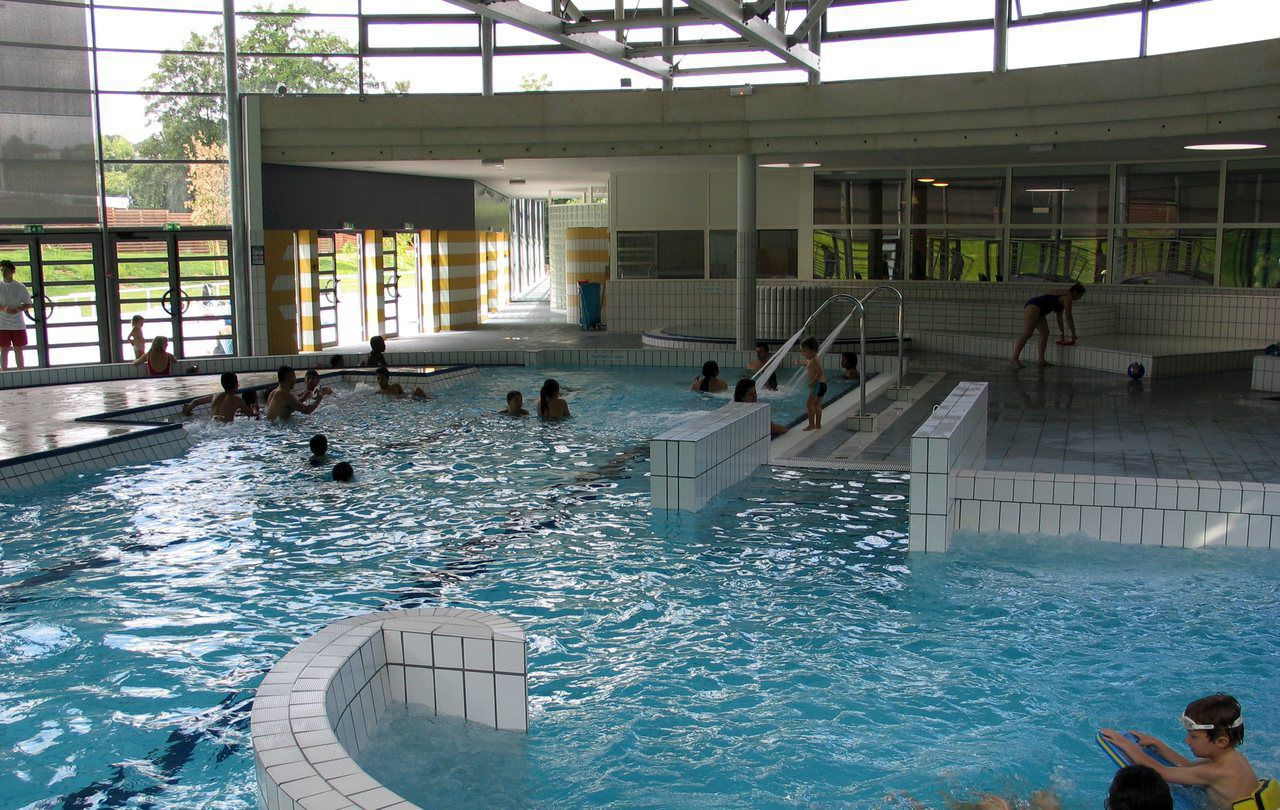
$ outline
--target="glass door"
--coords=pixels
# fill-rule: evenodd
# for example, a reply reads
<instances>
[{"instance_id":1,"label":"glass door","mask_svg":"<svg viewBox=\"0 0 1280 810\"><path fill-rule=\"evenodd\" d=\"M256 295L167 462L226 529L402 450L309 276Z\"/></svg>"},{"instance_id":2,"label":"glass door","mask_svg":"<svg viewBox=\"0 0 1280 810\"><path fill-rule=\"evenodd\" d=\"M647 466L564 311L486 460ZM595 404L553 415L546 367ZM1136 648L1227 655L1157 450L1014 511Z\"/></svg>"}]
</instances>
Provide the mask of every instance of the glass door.
<instances>
[{"instance_id":1,"label":"glass door","mask_svg":"<svg viewBox=\"0 0 1280 810\"><path fill-rule=\"evenodd\" d=\"M76 365L110 361L106 319L100 318L103 286L101 239L98 235L62 235L0 236L0 258L13 261L17 270L15 278L29 286L34 305L26 317L28 324L28 344L23 354L24 366Z\"/></svg>"},{"instance_id":2,"label":"glass door","mask_svg":"<svg viewBox=\"0 0 1280 810\"><path fill-rule=\"evenodd\" d=\"M127 339L133 317L143 318L144 351L160 334L170 338L170 350L178 357L195 357L235 353L235 343L230 285L229 236L226 230L136 233L117 233L112 235L112 259L116 270L117 324L123 359L132 360L136 354Z\"/></svg>"},{"instance_id":3,"label":"glass door","mask_svg":"<svg viewBox=\"0 0 1280 810\"><path fill-rule=\"evenodd\" d=\"M382 249L383 314L383 337L397 337L400 333L400 317L399 260L397 248L397 233L384 231L381 235Z\"/></svg>"},{"instance_id":4,"label":"glass door","mask_svg":"<svg viewBox=\"0 0 1280 810\"><path fill-rule=\"evenodd\" d=\"M338 314L339 293L336 235L332 232L317 231L317 247L319 311L319 347L328 348L338 345L339 339Z\"/></svg>"}]
</instances>

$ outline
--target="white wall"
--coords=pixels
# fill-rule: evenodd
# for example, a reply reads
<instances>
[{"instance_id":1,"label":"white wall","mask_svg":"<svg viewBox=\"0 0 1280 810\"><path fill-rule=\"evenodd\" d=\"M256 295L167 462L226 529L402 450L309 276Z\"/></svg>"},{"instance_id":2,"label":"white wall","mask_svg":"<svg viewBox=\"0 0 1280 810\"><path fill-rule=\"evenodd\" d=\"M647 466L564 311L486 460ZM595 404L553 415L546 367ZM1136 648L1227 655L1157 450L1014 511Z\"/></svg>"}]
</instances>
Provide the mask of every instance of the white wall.
<instances>
[{"instance_id":1,"label":"white wall","mask_svg":"<svg viewBox=\"0 0 1280 810\"><path fill-rule=\"evenodd\" d=\"M700 171L659 173L620 172L610 175L610 227L614 240L611 250L616 268L616 235L618 231L655 230L733 230L737 223L736 201L737 191L736 173L731 172ZM761 229L797 229L798 263L802 278L812 278L812 201L813 171L805 169L778 170L760 168L757 172L757 227ZM707 258L704 254L704 278L708 271Z\"/></svg>"}]
</instances>

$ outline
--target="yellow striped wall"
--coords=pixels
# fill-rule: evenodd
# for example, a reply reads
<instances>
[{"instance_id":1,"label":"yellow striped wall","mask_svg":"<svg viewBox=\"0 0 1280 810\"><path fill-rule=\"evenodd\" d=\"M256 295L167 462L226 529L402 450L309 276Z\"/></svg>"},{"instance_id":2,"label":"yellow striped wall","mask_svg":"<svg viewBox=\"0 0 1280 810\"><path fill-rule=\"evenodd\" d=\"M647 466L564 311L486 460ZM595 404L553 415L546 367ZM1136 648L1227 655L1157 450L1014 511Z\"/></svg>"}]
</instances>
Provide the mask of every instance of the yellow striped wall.
<instances>
[{"instance_id":1,"label":"yellow striped wall","mask_svg":"<svg viewBox=\"0 0 1280 810\"><path fill-rule=\"evenodd\" d=\"M437 247L440 330L447 331L471 328L478 325L483 304L482 295L481 270L486 247L484 232L468 230L438 231Z\"/></svg>"},{"instance_id":2,"label":"yellow striped wall","mask_svg":"<svg viewBox=\"0 0 1280 810\"><path fill-rule=\"evenodd\" d=\"M423 332L429 330L433 332L440 330L440 305L438 232L423 228L419 233L420 272L419 277L419 321L423 326Z\"/></svg>"},{"instance_id":3,"label":"yellow striped wall","mask_svg":"<svg viewBox=\"0 0 1280 810\"><path fill-rule=\"evenodd\" d=\"M510 302L511 272L508 236L506 232L497 232L495 235L496 241L498 301L500 307Z\"/></svg>"},{"instance_id":4,"label":"yellow striped wall","mask_svg":"<svg viewBox=\"0 0 1280 810\"><path fill-rule=\"evenodd\" d=\"M295 247L295 270L297 282L297 305L298 309L297 332L300 351L316 351L320 350L320 287L317 236L316 229L297 230L293 235Z\"/></svg>"},{"instance_id":5,"label":"yellow striped wall","mask_svg":"<svg viewBox=\"0 0 1280 810\"><path fill-rule=\"evenodd\" d=\"M486 279L485 292L486 307L488 314L492 315L497 312L499 305L498 272L497 234L492 232L486 232L485 239L484 270Z\"/></svg>"},{"instance_id":6,"label":"yellow striped wall","mask_svg":"<svg viewBox=\"0 0 1280 810\"><path fill-rule=\"evenodd\" d=\"M363 304L365 309L365 339L378 335L382 335L385 327L384 307L385 297L383 274L383 244L381 230L364 230L361 234L362 251L361 264Z\"/></svg>"},{"instance_id":7,"label":"yellow striped wall","mask_svg":"<svg viewBox=\"0 0 1280 810\"><path fill-rule=\"evenodd\" d=\"M295 233L291 231L264 231L265 266L267 354L296 354L299 349L298 262L298 247Z\"/></svg>"},{"instance_id":8,"label":"yellow striped wall","mask_svg":"<svg viewBox=\"0 0 1280 810\"><path fill-rule=\"evenodd\" d=\"M565 241L566 268L565 279L566 312L567 322L577 322L579 318L579 304L578 281L584 281L604 284L608 276L609 258L609 232L607 228L593 227L574 227L565 229ZM605 300L602 292L601 310L603 319Z\"/></svg>"}]
</instances>

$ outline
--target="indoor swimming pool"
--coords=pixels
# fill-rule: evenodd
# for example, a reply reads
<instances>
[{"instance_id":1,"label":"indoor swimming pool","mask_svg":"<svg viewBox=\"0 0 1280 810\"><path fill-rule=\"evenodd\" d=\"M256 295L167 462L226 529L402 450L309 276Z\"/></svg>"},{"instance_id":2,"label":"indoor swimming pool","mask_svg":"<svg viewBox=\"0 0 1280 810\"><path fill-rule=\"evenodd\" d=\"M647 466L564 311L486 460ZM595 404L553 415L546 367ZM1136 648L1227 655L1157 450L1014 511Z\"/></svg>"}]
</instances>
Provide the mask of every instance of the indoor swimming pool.
<instances>
[{"instance_id":1,"label":"indoor swimming pool","mask_svg":"<svg viewBox=\"0 0 1280 810\"><path fill-rule=\"evenodd\" d=\"M1246 749L1260 775L1280 775L1280 730L1269 713L1279 697L1280 558L1271 552L1230 547L1191 551L1001 536L959 538L948 555L907 555L907 477L900 473L763 470L692 515L650 512L645 441L678 421L728 401L690 393L687 369L487 369L425 402L387 400L362 385L290 425L192 423L193 446L183 458L114 469L0 499L0 807L253 807L256 803L248 720L255 688L265 672L294 645L336 619L383 608L447 605L491 611L518 621L528 633L530 731L519 737L403 713L378 731L361 761L391 788L427 806L785 806L831 804L859 807L943 806L943 793L1057 791L1066 807L1097 807L1113 770L1092 740L1100 724L1140 728L1178 743L1177 717L1190 699L1221 689L1241 699L1249 726ZM574 420L556 425L497 417L507 389L523 390L529 410L546 375L565 385ZM307 462L306 441L319 430L329 437L332 459L352 462L357 482L338 486ZM777 399L776 422L802 414L802 392ZM407 741L435 742L405 765L394 762Z\"/></svg>"}]
</instances>

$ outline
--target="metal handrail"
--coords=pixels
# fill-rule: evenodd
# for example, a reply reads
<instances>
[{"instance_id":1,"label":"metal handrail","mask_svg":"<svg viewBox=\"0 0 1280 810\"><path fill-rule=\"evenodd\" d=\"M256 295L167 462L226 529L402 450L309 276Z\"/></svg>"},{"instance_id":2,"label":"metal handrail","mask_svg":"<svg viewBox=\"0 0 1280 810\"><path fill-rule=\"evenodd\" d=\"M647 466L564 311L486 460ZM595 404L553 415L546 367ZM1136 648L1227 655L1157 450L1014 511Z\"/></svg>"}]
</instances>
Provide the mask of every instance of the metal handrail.
<instances>
[{"instance_id":1,"label":"metal handrail","mask_svg":"<svg viewBox=\"0 0 1280 810\"><path fill-rule=\"evenodd\" d=\"M898 362L897 387L901 387L905 379L904 343L905 337L905 300L900 290L895 287L887 285L879 285L870 290L860 298L844 293L835 294L822 303L808 318L796 333L796 337L805 332L813 321L829 306L838 301L846 301L858 309L859 319L860 346L859 371L860 415L866 415L866 307L865 302L881 291L890 291L898 297L897 337L898 341ZM768 364L751 377L754 382L758 382Z\"/></svg>"}]
</instances>

